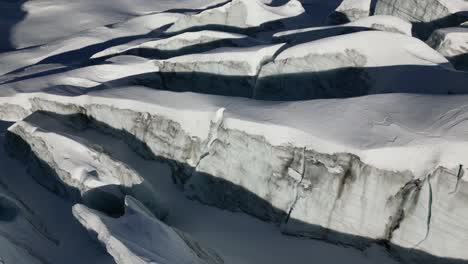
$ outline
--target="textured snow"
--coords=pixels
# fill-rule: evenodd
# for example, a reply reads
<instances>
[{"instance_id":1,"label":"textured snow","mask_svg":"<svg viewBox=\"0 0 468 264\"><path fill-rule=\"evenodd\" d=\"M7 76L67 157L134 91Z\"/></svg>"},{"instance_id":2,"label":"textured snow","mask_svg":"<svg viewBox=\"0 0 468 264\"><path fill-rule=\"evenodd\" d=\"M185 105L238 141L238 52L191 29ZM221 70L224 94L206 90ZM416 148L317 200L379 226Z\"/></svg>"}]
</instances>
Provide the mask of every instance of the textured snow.
<instances>
[{"instance_id":1,"label":"textured snow","mask_svg":"<svg viewBox=\"0 0 468 264\"><path fill-rule=\"evenodd\" d=\"M136 264L154 263L163 264L202 263L210 264L223 263L222 259L214 253L203 250L201 246L190 240L160 221L151 214L145 207L132 197L127 196L125 199L126 210L125 215L117 219L111 218L89 209L82 205L75 205L73 208L73 214L87 229L95 232L102 243L105 244L108 251L114 258L117 264L125 264L129 263Z\"/></svg>"},{"instance_id":2,"label":"textured snow","mask_svg":"<svg viewBox=\"0 0 468 264\"><path fill-rule=\"evenodd\" d=\"M300 2L295 0L284 2L284 5L277 6L273 5L269 5L259 0L234 0L220 7L208 10L196 15L188 15L178 21L168 29L168 32L175 32L197 27L208 25L219 25L243 28L258 26L268 22L298 16L304 13L305 11Z\"/></svg>"},{"instance_id":3,"label":"textured snow","mask_svg":"<svg viewBox=\"0 0 468 264\"><path fill-rule=\"evenodd\" d=\"M154 49L162 51L176 51L183 48L187 46L206 43L212 42L218 40L235 40L245 38L248 36L238 34L215 31L203 30L205 31L183 33L169 38L145 41L142 43L135 44L131 43L129 44L125 44L113 47L100 52L92 56L92 58L97 58L106 56L119 54L129 50L136 49ZM137 41L141 42L141 40Z\"/></svg>"},{"instance_id":4,"label":"textured snow","mask_svg":"<svg viewBox=\"0 0 468 264\"><path fill-rule=\"evenodd\" d=\"M396 17L380 15L374 16L363 18L356 21L337 26L332 26L316 27L292 30L275 33L273 37L277 37L281 39L290 39L294 40L299 38L298 35L301 34L306 38L310 38L312 36L316 33L320 34L320 31L329 30L332 32L330 34L326 34L322 37L330 37L337 33L332 31L335 29L340 29L345 30L348 28L358 28L375 29L379 30L392 32L405 34L410 36L412 35L411 31L412 25L408 22Z\"/></svg>"},{"instance_id":5,"label":"textured snow","mask_svg":"<svg viewBox=\"0 0 468 264\"><path fill-rule=\"evenodd\" d=\"M286 58L293 58L302 57L311 52L318 54L323 54L341 52L348 50L356 50L366 58L370 58L361 66L381 66L404 65L434 65L447 63L446 59L419 40L399 34L375 31L362 32L327 38L295 46L286 50L277 56L275 60L280 60ZM391 45L391 43L398 43L398 45ZM346 46L341 44L346 42ZM323 70L327 70L326 66Z\"/></svg>"},{"instance_id":6,"label":"textured snow","mask_svg":"<svg viewBox=\"0 0 468 264\"><path fill-rule=\"evenodd\" d=\"M344 152L353 153L361 157L363 161L378 168L401 171L410 170L416 175L424 176L428 172L438 166L452 168L468 162L462 154L466 146L464 121L466 96L445 96L396 94L392 95L375 95L358 98L344 99L333 99L283 103L256 102L252 100L186 93L182 94L150 90L138 87L129 87L88 94L77 97L64 97L55 95L35 94L19 94L13 99L18 102L23 98L24 108L30 108L28 98L37 97L65 103L71 102L77 105L96 104L107 105L124 109L139 109L139 111L159 114L178 121L186 132L203 140L207 137L210 123L219 108L225 108L224 123L226 127L244 131L249 134L264 136L271 145L293 144L299 146L309 146L318 151L328 153ZM1 98L10 102L13 98Z\"/></svg>"},{"instance_id":7,"label":"textured snow","mask_svg":"<svg viewBox=\"0 0 468 264\"><path fill-rule=\"evenodd\" d=\"M446 57L451 57L464 54L468 52L468 29L460 27L455 27L453 28L447 28L436 30L428 41L429 45Z\"/></svg>"},{"instance_id":8,"label":"textured snow","mask_svg":"<svg viewBox=\"0 0 468 264\"><path fill-rule=\"evenodd\" d=\"M11 36L14 48L22 48L51 43L81 32L116 23L138 16L144 15L150 13L156 13L172 9L201 9L223 2L218 0L189 0L167 1L153 1L149 0L127 1L106 0L97 2L92 0L87 0L71 3L65 0L35 0L33 1L3 1L0 6L12 6L10 12L16 12L21 20L16 26ZM0 19L0 28L2 28L2 24ZM9 21L7 16L4 20ZM0 50L4 49L0 45Z\"/></svg>"},{"instance_id":9,"label":"textured snow","mask_svg":"<svg viewBox=\"0 0 468 264\"><path fill-rule=\"evenodd\" d=\"M46 45L35 47L21 51L13 51L0 54L0 73L3 74L17 70L30 65L33 65L47 59L69 53L71 55L58 57L56 63L67 64L73 64L89 58L94 54L86 54L86 48L91 47L91 51L101 46L106 47L103 43L115 40L118 44L118 39L127 37L140 38L163 26L170 24L180 18L181 14L161 13L140 16L112 27L100 27L92 29L51 42Z\"/></svg>"},{"instance_id":10,"label":"textured snow","mask_svg":"<svg viewBox=\"0 0 468 264\"><path fill-rule=\"evenodd\" d=\"M339 20L344 20L344 22L351 22L363 18L368 17L370 14L371 4L371 0L344 0L336 9L330 16L338 16L334 19L336 19L338 24L342 21ZM339 17L344 16L343 18Z\"/></svg>"},{"instance_id":11,"label":"textured snow","mask_svg":"<svg viewBox=\"0 0 468 264\"><path fill-rule=\"evenodd\" d=\"M359 1L285 0L181 1L114 0L94 1L34 0L0 2L0 118L15 124L0 123L0 171L0 263L69 263L196 263L217 264L306 263L312 260L325 263L454 263L468 259L464 244L468 231L463 219L468 218L466 174L468 75L460 65L467 52L464 23L468 2L460 0L401 1L397 0ZM286 235L320 239L355 246L361 250ZM339 19L331 27L325 17L334 10ZM21 161L13 161L5 152ZM377 15L371 14L374 3Z\"/></svg>"}]
</instances>

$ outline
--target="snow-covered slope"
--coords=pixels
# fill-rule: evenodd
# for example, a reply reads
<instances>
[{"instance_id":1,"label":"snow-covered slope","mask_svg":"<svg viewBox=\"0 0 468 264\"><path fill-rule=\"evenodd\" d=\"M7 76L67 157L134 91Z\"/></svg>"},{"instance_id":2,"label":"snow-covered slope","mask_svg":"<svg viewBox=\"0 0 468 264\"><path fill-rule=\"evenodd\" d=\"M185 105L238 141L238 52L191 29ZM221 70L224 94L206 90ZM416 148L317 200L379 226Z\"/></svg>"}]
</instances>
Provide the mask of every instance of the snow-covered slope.
<instances>
[{"instance_id":1,"label":"snow-covered slope","mask_svg":"<svg viewBox=\"0 0 468 264\"><path fill-rule=\"evenodd\" d=\"M468 232L468 210L466 173L468 76L452 58L466 56L462 23L467 4L462 0L402 1L239 0L227 1L110 1L70 3L63 0L0 1L0 32L7 36L0 43L0 119L15 123L0 123L0 168L0 263L182 263L251 264L308 263L312 260L324 263L467 263L468 257L464 246ZM330 26L326 17L332 10L346 16L347 23ZM417 39L448 22L458 27L436 30L428 42ZM76 248L81 249L82 258L76 258Z\"/></svg>"},{"instance_id":2,"label":"snow-covered slope","mask_svg":"<svg viewBox=\"0 0 468 264\"><path fill-rule=\"evenodd\" d=\"M464 73L453 71L448 61L421 41L401 34L375 31L367 31L326 38L301 44L285 49L271 62L263 66L256 84L254 98L275 100L279 98L292 100L357 96L369 94L394 92L444 94L450 93L463 94L467 92L468 75ZM450 86L443 85L448 81L452 82Z\"/></svg>"},{"instance_id":3,"label":"snow-covered slope","mask_svg":"<svg viewBox=\"0 0 468 264\"><path fill-rule=\"evenodd\" d=\"M82 205L75 205L73 209L74 216L89 230L97 234L98 239L105 245L109 252L113 257L117 264L148 264L152 263L169 264L182 264L186 263L203 264L221 264L225 262L214 252L205 249L195 241L187 235L168 226L154 217L149 210L132 197L128 196L125 199L125 215L117 219L111 218L89 209Z\"/></svg>"},{"instance_id":4,"label":"snow-covered slope","mask_svg":"<svg viewBox=\"0 0 468 264\"><path fill-rule=\"evenodd\" d=\"M97 58L121 54L130 54L148 57L167 57L173 54L180 55L184 53L183 49L187 47L186 53L198 53L205 50L211 50L223 45L244 46L259 44L262 42L255 43L256 40L248 37L246 35L216 31L205 30L203 31L183 33L172 37L146 41L139 43L143 40L138 40L136 44L132 42L112 47L102 51L92 56L92 58ZM190 49L191 45L194 48Z\"/></svg>"},{"instance_id":5,"label":"snow-covered slope","mask_svg":"<svg viewBox=\"0 0 468 264\"><path fill-rule=\"evenodd\" d=\"M141 15L169 10L186 9L196 11L225 2L220 0L188 0L166 1L137 0L139 1L103 0L99 1L89 0L74 2L63 0L22 0L20 1L4 1L0 2L0 8L2 11L0 18L0 32L3 32L6 39L0 40L0 50L13 48L18 49L30 47L38 45L48 44L81 32L116 23ZM13 26L13 30L9 29Z\"/></svg>"}]
</instances>

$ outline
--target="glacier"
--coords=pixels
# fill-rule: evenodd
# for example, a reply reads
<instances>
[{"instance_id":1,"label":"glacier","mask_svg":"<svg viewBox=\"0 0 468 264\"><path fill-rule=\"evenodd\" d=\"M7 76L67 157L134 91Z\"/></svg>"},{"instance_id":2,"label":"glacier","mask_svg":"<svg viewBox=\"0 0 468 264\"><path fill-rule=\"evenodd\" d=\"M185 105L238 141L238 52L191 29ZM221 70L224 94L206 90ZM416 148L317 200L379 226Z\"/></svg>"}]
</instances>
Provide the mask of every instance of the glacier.
<instances>
[{"instance_id":1,"label":"glacier","mask_svg":"<svg viewBox=\"0 0 468 264\"><path fill-rule=\"evenodd\" d=\"M7 37L0 44L0 263L102 263L137 264L154 263L247 264L306 263L315 260L325 263L468 263L468 254L464 247L468 233L468 188L466 174L468 74L465 67L467 6L463 0L405 1L394 0L352 1L291 0L173 1L84 1L74 4L63 0L0 2L0 12L11 12L0 19L0 33Z\"/></svg>"}]
</instances>

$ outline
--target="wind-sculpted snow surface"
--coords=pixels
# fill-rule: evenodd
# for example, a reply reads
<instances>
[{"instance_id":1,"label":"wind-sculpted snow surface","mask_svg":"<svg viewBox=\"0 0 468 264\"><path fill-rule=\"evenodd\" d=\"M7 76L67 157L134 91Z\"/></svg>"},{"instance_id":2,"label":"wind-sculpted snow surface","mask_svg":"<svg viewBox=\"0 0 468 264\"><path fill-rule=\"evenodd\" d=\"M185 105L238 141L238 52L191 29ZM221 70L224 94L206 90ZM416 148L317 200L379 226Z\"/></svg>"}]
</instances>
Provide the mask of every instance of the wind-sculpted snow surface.
<instances>
[{"instance_id":1,"label":"wind-sculpted snow surface","mask_svg":"<svg viewBox=\"0 0 468 264\"><path fill-rule=\"evenodd\" d=\"M98 212L79 204L74 206L73 213L80 223L90 231L97 234L97 238L104 244L109 252L113 257L117 264L147 264L151 263L166 264L184 264L188 263L199 264L220 264L224 263L222 259L212 251L205 249L191 238L185 234L168 226L159 220L145 207L132 197L128 196L125 199L125 214L117 219L106 216Z\"/></svg>"},{"instance_id":2,"label":"wind-sculpted snow surface","mask_svg":"<svg viewBox=\"0 0 468 264\"><path fill-rule=\"evenodd\" d=\"M178 32L198 27L218 25L224 27L246 28L251 27L257 27L268 22L276 21L301 15L306 12L298 0L282 1L286 4L280 6L270 5L259 0L234 0L220 7L208 10L196 15L188 15L174 23L175 24L168 29L168 32Z\"/></svg>"},{"instance_id":3,"label":"wind-sculpted snow surface","mask_svg":"<svg viewBox=\"0 0 468 264\"><path fill-rule=\"evenodd\" d=\"M110 48L96 54L91 58L97 58L122 54L129 54L146 57L173 57L171 56L183 54L185 48L187 53L199 53L198 47L207 46L203 49L211 50L223 45L242 46L257 45L261 45L262 41L257 41L244 35L232 33L227 33L219 31L214 31L206 30L204 31L183 33L172 37L145 41L142 43L129 43Z\"/></svg>"},{"instance_id":4,"label":"wind-sculpted snow surface","mask_svg":"<svg viewBox=\"0 0 468 264\"><path fill-rule=\"evenodd\" d=\"M0 29L12 35L0 44L9 46L0 56L0 120L10 120L10 125L0 121L0 141L14 161L0 150L0 263L126 263L271 264L320 262L327 263L468 263L468 253L464 247L468 233L468 188L466 176L468 73L463 70L466 54L464 17L468 6L464 0L403 1L397 0L359 1L280 0L184 1L140 1L130 8L126 1L103 1L83 9L86 1L68 5L60 0L52 0L48 10L43 0L8 5L8 9L29 12L23 24L11 25L20 13L0 19L12 27ZM76 19L103 17L77 26L75 21L62 27L56 23L42 35L18 36L43 25L39 17L57 13L62 8L64 15L77 11ZM89 14L78 13L93 8ZM82 257L76 258L77 247ZM354 248L331 245L344 244Z\"/></svg>"}]
</instances>

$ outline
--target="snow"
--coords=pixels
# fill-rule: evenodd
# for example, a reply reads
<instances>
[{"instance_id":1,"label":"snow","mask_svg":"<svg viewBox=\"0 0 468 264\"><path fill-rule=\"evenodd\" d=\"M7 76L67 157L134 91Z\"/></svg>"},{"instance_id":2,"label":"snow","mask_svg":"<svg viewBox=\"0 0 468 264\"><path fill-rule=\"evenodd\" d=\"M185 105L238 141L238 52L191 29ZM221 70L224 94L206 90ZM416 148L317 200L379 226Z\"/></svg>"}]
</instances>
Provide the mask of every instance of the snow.
<instances>
[{"instance_id":1,"label":"snow","mask_svg":"<svg viewBox=\"0 0 468 264\"><path fill-rule=\"evenodd\" d=\"M234 40L238 39L247 38L247 36L239 34L229 33L218 31L203 30L198 32L188 32L173 36L165 39L161 39L144 41L143 43L131 43L115 46L100 52L92 56L92 58L97 58L106 56L119 54L129 50L136 49L144 49L142 48L155 49L165 51L175 51L191 45L207 43L212 42L218 40ZM137 41L141 42L141 40Z\"/></svg>"},{"instance_id":2,"label":"snow","mask_svg":"<svg viewBox=\"0 0 468 264\"><path fill-rule=\"evenodd\" d=\"M7 263L29 264L34 263L79 263L102 264L113 263L109 255L100 250L98 245L93 242L83 228L73 218L71 211L72 204L59 198L44 188L29 175L25 167L19 162L9 157L4 148L5 140L4 133L8 124L4 126L3 120L0 124L0 167L2 168L0 184L0 196L8 196L15 199L16 203L22 205L22 210L19 216L10 223L0 221L1 260ZM80 251L80 258L69 258L75 255L78 247ZM49 239L54 239L60 243L55 243ZM23 218L29 214L30 219ZM38 234L38 226L42 229Z\"/></svg>"},{"instance_id":3,"label":"snow","mask_svg":"<svg viewBox=\"0 0 468 264\"><path fill-rule=\"evenodd\" d=\"M336 9L334 13L330 14L333 16L334 15L341 16L345 16L344 18L340 18L342 19L350 21L354 21L363 18L368 17L370 14L371 4L371 0L344 0ZM340 24L339 22L341 22L339 17L338 16L338 24Z\"/></svg>"},{"instance_id":4,"label":"snow","mask_svg":"<svg viewBox=\"0 0 468 264\"><path fill-rule=\"evenodd\" d=\"M207 10L196 15L187 15L185 18L181 19L168 29L168 32L176 32L185 30L196 27L211 25L221 25L244 28L259 26L265 23L277 20L294 17L298 16L306 12L298 0L287 1L283 5L277 6L274 5L270 6L258 0L234 0L222 6L217 8Z\"/></svg>"},{"instance_id":5,"label":"snow","mask_svg":"<svg viewBox=\"0 0 468 264\"><path fill-rule=\"evenodd\" d=\"M356 50L368 59L363 66L370 67L401 65L433 65L446 64L447 60L442 56L433 50L423 42L414 38L400 34L388 32L372 31L367 31L350 34L340 36L336 36L302 44L295 46L284 51L276 57L276 60L301 57L313 51L316 54L323 54L341 52L348 50ZM391 45L391 43L398 43L398 45ZM323 70L327 70L326 66ZM341 44L346 43L346 45Z\"/></svg>"},{"instance_id":6,"label":"snow","mask_svg":"<svg viewBox=\"0 0 468 264\"><path fill-rule=\"evenodd\" d=\"M454 27L450 28L446 28L440 29L435 31L431 37L428 41L429 44L446 57L451 57L465 54L468 50L468 28L458 27ZM433 40L431 38L435 38ZM437 38L441 38L440 40ZM433 41L434 43L430 43Z\"/></svg>"},{"instance_id":7,"label":"snow","mask_svg":"<svg viewBox=\"0 0 468 264\"><path fill-rule=\"evenodd\" d=\"M136 1L120 0L107 0L99 1L87 0L71 3L65 0L35 0L33 1L15 1L15 3L9 3L15 8L12 12L20 13L20 18L13 31L10 37L14 47L18 49L51 43L76 34L81 32L116 23L138 16L173 9L202 9L223 2L218 0L192 0L162 1L140 0Z\"/></svg>"},{"instance_id":8,"label":"snow","mask_svg":"<svg viewBox=\"0 0 468 264\"><path fill-rule=\"evenodd\" d=\"M400 32L409 36L412 36L411 29L412 27L410 23L403 20L399 18L391 16L379 15L375 15L344 24L336 26L328 26L299 29L279 32L274 34L274 37L281 38L285 38L289 37L294 38L294 35L300 33L307 33L312 34L316 31L331 29L347 28L348 27L352 28L353 27L373 28L386 31L391 31ZM381 25L380 29L377 25Z\"/></svg>"},{"instance_id":9,"label":"snow","mask_svg":"<svg viewBox=\"0 0 468 264\"><path fill-rule=\"evenodd\" d=\"M341 10L346 10L354 8L365 10L369 9L371 2L367 0L346 0L348 1L343 1L340 5L336 10L340 11Z\"/></svg>"},{"instance_id":10,"label":"snow","mask_svg":"<svg viewBox=\"0 0 468 264\"><path fill-rule=\"evenodd\" d=\"M0 125L0 144L26 164L15 161L0 147L0 263L197 263L272 263L306 263L312 260L327 263L397 263L388 255L413 258L425 262L468 258L463 242L468 231L462 220L466 218L467 163L468 77L450 58L466 54L464 28L437 29L434 34L444 34L451 43L429 45L412 36L412 24L394 16L368 16L370 1L271 0L200 0L190 1L108 0L98 1L32 0L0 2L0 31L4 37L0 42L0 119L17 123ZM325 16L337 7L354 21L338 26L326 26ZM451 13L468 10L468 2L460 0L436 0ZM359 247L363 251L312 240L286 236L282 233L317 238ZM62 196L61 186L79 191L79 197ZM428 9L421 16L435 18L447 11ZM381 240L390 244L391 252L373 243ZM116 198L108 200L101 194L107 192ZM125 198L126 212L118 212ZM84 197L96 191L94 199ZM38 158L44 167L38 170ZM59 177L51 181L49 173ZM422 251L413 256L413 248Z\"/></svg>"},{"instance_id":11,"label":"snow","mask_svg":"<svg viewBox=\"0 0 468 264\"><path fill-rule=\"evenodd\" d=\"M83 130L69 131L68 137L84 137L91 143L100 143L105 150L111 150L114 157L134 168L157 189L157 193L161 194L169 209L167 224L190 235L202 245L210 247L222 257L226 264L244 263L248 264L261 263L279 264L288 261L295 263L305 263L312 258L322 260L332 264L337 264L349 261L366 264L377 263L397 263L388 256L372 256L354 249L312 240L300 239L282 235L275 225L257 220L244 214L230 212L207 206L185 198L178 188L173 184L169 167L165 164L144 159L134 154L130 148L122 141L91 129ZM18 176L10 180L21 197L27 196L27 203L47 218L47 227L52 227L64 233L61 250L54 251L63 259L54 260L50 263L62 263L80 248L81 257L75 260L80 263L85 260L89 263L106 263L103 257L93 262L89 250L102 254L101 247L85 239L87 235L71 217L70 203L65 203L32 181L18 162L3 155L0 162L12 163L16 166L8 166L8 174ZM102 232L110 232L114 238L113 241L118 241L139 252L138 256L148 256L148 251L141 251L143 247L151 251L157 250L164 255L169 254L167 243L154 243L166 238L153 232L161 225L161 229L173 234L169 227L140 210L117 219L110 218L80 205L74 205L73 213L87 228ZM147 243L141 243L147 240L146 230L151 231L153 240ZM171 256L178 258L182 257L180 252ZM73 234L74 239L66 239L68 234ZM374 247L373 251L384 251L379 247ZM41 251L41 255L48 255L46 251ZM160 245L164 245L165 250L161 250ZM127 252L127 248L122 250L117 252ZM62 207L64 203L69 207ZM74 260L67 261L74 264ZM131 243L136 240L140 243Z\"/></svg>"},{"instance_id":12,"label":"snow","mask_svg":"<svg viewBox=\"0 0 468 264\"><path fill-rule=\"evenodd\" d=\"M203 53L186 55L156 62L158 64L162 64L161 71L165 72L167 65L173 65L175 71L180 72L184 72L185 68L189 68L185 71L191 72L194 71L199 72L214 73L226 76L234 75L244 75L255 76L259 71L263 63L270 60L274 55L284 44L278 44L274 45L267 45L244 48L222 48L216 49ZM226 70L218 66L220 65L226 65ZM230 70L231 64L239 67L234 67ZM189 66L193 63L193 68Z\"/></svg>"},{"instance_id":13,"label":"snow","mask_svg":"<svg viewBox=\"0 0 468 264\"><path fill-rule=\"evenodd\" d=\"M445 6L446 6L451 13L454 13L462 11L468 10L468 4L466 1L462 0L438 0Z\"/></svg>"},{"instance_id":14,"label":"snow","mask_svg":"<svg viewBox=\"0 0 468 264\"><path fill-rule=\"evenodd\" d=\"M59 102L79 105L96 104L108 105L123 109L139 109L139 111L163 115L172 120L177 120L186 132L203 140L207 138L209 125L219 108L225 108L224 123L225 127L244 131L249 134L264 136L271 145L292 144L296 146L307 146L315 150L326 153L348 152L356 154L366 163L382 169L401 171L409 170L416 175L422 176L439 166L451 168L468 162L461 154L466 147L464 115L467 96L391 94L393 95L376 95L346 99L332 99L282 103L278 102L259 102L252 100L186 93L177 93L150 90L142 87L128 87L92 93L76 97L65 97L56 95L36 94L19 94L27 105L27 98L37 97ZM9 97L1 99L11 101Z\"/></svg>"}]
</instances>

